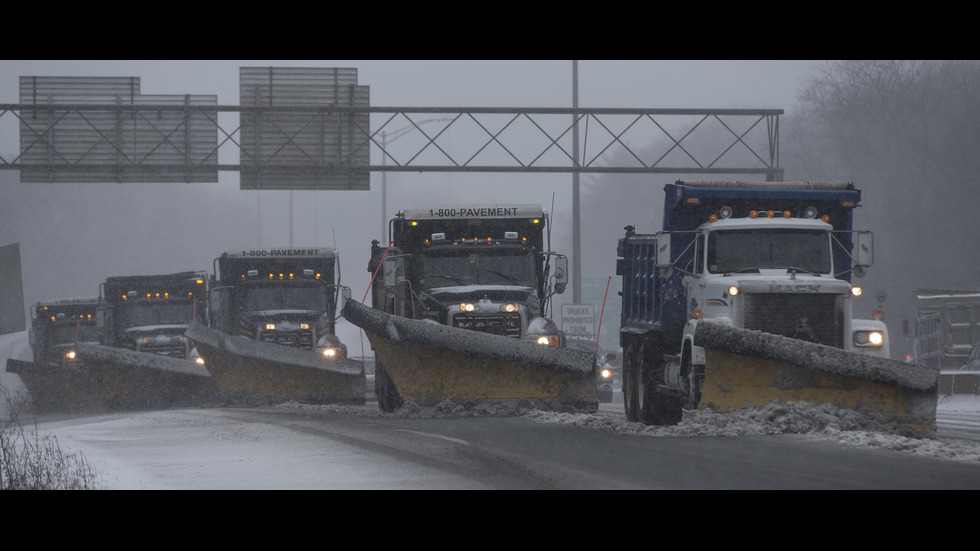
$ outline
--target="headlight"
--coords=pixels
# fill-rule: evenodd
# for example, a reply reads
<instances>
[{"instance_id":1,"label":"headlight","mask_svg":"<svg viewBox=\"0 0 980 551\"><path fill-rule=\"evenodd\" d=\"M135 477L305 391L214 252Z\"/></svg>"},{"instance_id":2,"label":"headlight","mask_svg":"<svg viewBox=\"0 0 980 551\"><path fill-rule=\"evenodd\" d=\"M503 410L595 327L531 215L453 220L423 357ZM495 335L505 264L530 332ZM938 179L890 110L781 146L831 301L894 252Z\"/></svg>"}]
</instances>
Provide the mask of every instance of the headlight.
<instances>
[{"instance_id":1,"label":"headlight","mask_svg":"<svg viewBox=\"0 0 980 551\"><path fill-rule=\"evenodd\" d=\"M76 352L73 350L71 350L66 353L66 358L70 360L74 360L76 356Z\"/></svg>"},{"instance_id":2,"label":"headlight","mask_svg":"<svg viewBox=\"0 0 980 551\"><path fill-rule=\"evenodd\" d=\"M269 323L265 324L265 330L269 331L273 331L276 329L276 325L273 323Z\"/></svg>"},{"instance_id":3,"label":"headlight","mask_svg":"<svg viewBox=\"0 0 980 551\"><path fill-rule=\"evenodd\" d=\"M201 357L199 356L194 359L194 360L197 365L199 365L203 366L205 363L204 359Z\"/></svg>"},{"instance_id":4,"label":"headlight","mask_svg":"<svg viewBox=\"0 0 980 551\"><path fill-rule=\"evenodd\" d=\"M547 346L559 346L559 338L557 335L553 336L546 335L542 335L537 337L536 342L537 344Z\"/></svg>"},{"instance_id":5,"label":"headlight","mask_svg":"<svg viewBox=\"0 0 980 551\"><path fill-rule=\"evenodd\" d=\"M611 370L609 369L603 369L600 371L600 375L602 379L607 379L611 378L612 374Z\"/></svg>"},{"instance_id":6,"label":"headlight","mask_svg":"<svg viewBox=\"0 0 980 551\"><path fill-rule=\"evenodd\" d=\"M472 312L478 310L478 306L472 303L461 303L460 306L460 311L465 312Z\"/></svg>"},{"instance_id":7,"label":"headlight","mask_svg":"<svg viewBox=\"0 0 980 551\"><path fill-rule=\"evenodd\" d=\"M871 346L878 347L884 345L884 337L883 332L871 330L866 330L862 331L858 331L854 333L854 343L856 346L863 347Z\"/></svg>"},{"instance_id":8,"label":"headlight","mask_svg":"<svg viewBox=\"0 0 980 551\"><path fill-rule=\"evenodd\" d=\"M341 352L339 348L331 347L322 349L322 354L324 357L329 359L338 358L341 356Z\"/></svg>"}]
</instances>

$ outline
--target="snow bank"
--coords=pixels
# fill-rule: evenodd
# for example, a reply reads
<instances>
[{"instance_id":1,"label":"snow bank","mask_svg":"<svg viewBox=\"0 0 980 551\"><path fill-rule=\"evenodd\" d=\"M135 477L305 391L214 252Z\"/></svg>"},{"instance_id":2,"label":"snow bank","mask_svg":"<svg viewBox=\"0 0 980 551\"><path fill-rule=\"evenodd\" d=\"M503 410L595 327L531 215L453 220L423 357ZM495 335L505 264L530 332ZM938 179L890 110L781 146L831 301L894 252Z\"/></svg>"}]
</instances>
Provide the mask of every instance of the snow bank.
<instances>
[{"instance_id":1,"label":"snow bank","mask_svg":"<svg viewBox=\"0 0 980 551\"><path fill-rule=\"evenodd\" d=\"M284 404L280 407L321 411L327 414L344 414L393 418L419 418L493 416L520 416L536 422L569 424L585 428L649 437L724 437L762 435L792 435L804 439L836 441L841 445L883 449L929 457L980 464L980 441L939 436L925 437L907 437L890 432L893 427L881 425L881 420L847 409L839 409L828 404L818 405L805 403L771 404L761 407L719 413L706 411L685 411L681 422L673 426L650 426L627 421L622 412L603 410L593 413L562 413L542 411L520 403L488 405L470 408L447 401L434 407L423 407L408 401L403 407L389 414L382 413L374 403L361 406L316 406L296 403ZM942 396L939 407L940 413L968 415L974 427L980 425L980 396Z\"/></svg>"}]
</instances>

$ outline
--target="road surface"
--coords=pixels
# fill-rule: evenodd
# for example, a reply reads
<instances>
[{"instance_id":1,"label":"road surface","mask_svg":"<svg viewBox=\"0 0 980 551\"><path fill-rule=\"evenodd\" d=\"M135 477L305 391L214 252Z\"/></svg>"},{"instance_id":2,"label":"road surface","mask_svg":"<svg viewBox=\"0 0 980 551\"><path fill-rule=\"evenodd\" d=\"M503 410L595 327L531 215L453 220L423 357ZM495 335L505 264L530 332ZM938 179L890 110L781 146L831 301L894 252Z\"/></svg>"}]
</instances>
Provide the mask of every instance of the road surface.
<instances>
[{"instance_id":1,"label":"road surface","mask_svg":"<svg viewBox=\"0 0 980 551\"><path fill-rule=\"evenodd\" d=\"M109 489L832 489L980 489L980 459L952 460L846 443L839 439L814 439L792 434L733 436L652 436L581 425L582 415L560 423L525 416L414 418L381 415L374 404L352 407L292 405L263 408L183 409L40 421L39 430L56 436L62 448L80 452L101 471ZM613 419L616 414L602 411L592 418Z\"/></svg>"}]
</instances>

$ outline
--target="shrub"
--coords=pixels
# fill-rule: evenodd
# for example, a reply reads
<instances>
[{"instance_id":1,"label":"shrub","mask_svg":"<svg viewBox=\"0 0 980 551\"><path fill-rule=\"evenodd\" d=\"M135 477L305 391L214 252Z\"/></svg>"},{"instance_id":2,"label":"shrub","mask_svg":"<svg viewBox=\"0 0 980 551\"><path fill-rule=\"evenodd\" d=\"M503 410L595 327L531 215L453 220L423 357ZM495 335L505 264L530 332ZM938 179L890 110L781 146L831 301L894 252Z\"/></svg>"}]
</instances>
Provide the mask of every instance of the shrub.
<instances>
[{"instance_id":1,"label":"shrub","mask_svg":"<svg viewBox=\"0 0 980 551\"><path fill-rule=\"evenodd\" d=\"M55 436L38 434L36 419L31 429L25 428L20 419L24 403L13 400L5 387L0 386L0 396L10 407L5 419L0 419L0 490L51 489L102 489L101 472L91 466L81 453L62 451Z\"/></svg>"}]
</instances>

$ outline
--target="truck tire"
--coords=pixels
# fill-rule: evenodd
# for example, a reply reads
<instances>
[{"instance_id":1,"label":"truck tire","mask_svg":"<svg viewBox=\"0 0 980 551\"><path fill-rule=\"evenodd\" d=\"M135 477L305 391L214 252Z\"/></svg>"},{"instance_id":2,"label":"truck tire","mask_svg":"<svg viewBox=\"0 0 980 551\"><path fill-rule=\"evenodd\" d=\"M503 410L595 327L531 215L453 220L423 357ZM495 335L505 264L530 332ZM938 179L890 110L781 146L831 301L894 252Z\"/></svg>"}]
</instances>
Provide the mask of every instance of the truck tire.
<instances>
[{"instance_id":1,"label":"truck tire","mask_svg":"<svg viewBox=\"0 0 980 551\"><path fill-rule=\"evenodd\" d=\"M686 381L687 386L685 394L687 398L684 405L684 409L693 410L698 408L701 398L705 373L704 365L693 365L690 345L686 345L683 354L681 372Z\"/></svg>"},{"instance_id":2,"label":"truck tire","mask_svg":"<svg viewBox=\"0 0 980 551\"><path fill-rule=\"evenodd\" d=\"M638 345L634 342L629 342L624 349L623 368L623 385L624 409L627 420L631 422L640 422L639 405L639 390L642 386L640 382L640 376L642 373L642 367L639 362L638 351Z\"/></svg>"},{"instance_id":3,"label":"truck tire","mask_svg":"<svg viewBox=\"0 0 980 551\"><path fill-rule=\"evenodd\" d=\"M403 405L403 401L386 372L380 359L376 357L375 376L375 392L378 400L379 408L386 413L391 413L398 409Z\"/></svg>"},{"instance_id":4,"label":"truck tire","mask_svg":"<svg viewBox=\"0 0 980 551\"><path fill-rule=\"evenodd\" d=\"M679 423L682 417L683 401L676 396L660 391L660 386L664 380L663 371L665 367L662 350L657 346L646 341L639 349L639 358L640 364L643 368L642 383L638 391L640 402L640 421L647 425L671 425Z\"/></svg>"}]
</instances>

